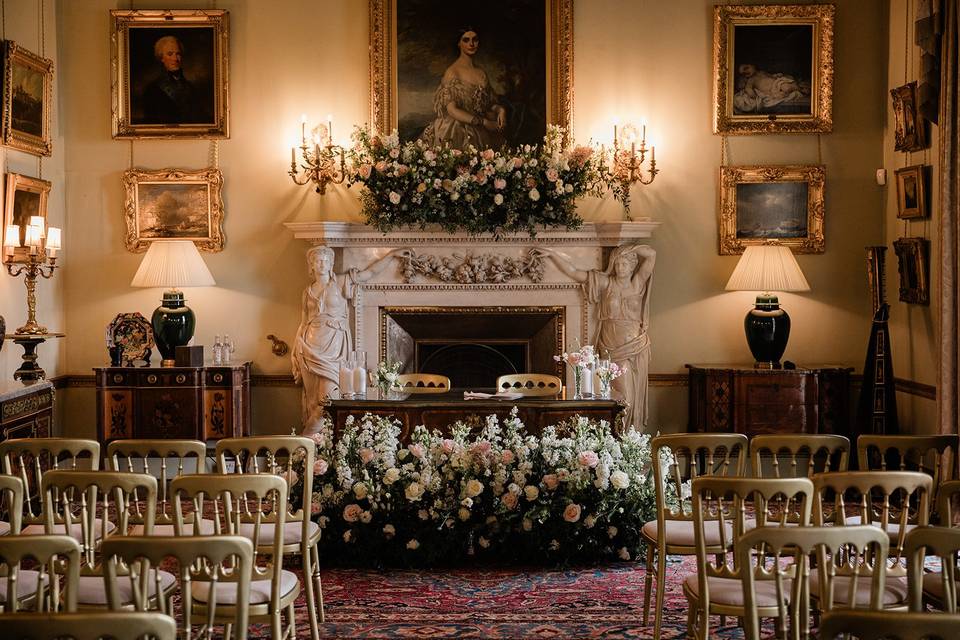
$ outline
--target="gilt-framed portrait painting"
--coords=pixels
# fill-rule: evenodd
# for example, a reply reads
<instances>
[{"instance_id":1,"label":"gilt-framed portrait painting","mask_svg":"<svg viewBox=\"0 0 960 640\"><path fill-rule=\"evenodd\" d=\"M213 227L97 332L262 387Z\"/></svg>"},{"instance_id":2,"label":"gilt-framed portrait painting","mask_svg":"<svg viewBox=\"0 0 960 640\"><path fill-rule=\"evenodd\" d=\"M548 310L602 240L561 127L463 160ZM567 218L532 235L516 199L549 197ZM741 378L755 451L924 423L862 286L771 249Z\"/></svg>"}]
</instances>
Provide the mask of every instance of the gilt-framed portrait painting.
<instances>
[{"instance_id":1,"label":"gilt-framed portrait painting","mask_svg":"<svg viewBox=\"0 0 960 640\"><path fill-rule=\"evenodd\" d=\"M401 141L423 140L429 143L463 149L472 146L479 149L509 147L541 143L548 124L571 127L573 57L572 0L492 0L482 3L463 3L444 0L370 0L370 47L371 123L376 132L389 133L396 129Z\"/></svg>"},{"instance_id":2,"label":"gilt-framed portrait painting","mask_svg":"<svg viewBox=\"0 0 960 640\"><path fill-rule=\"evenodd\" d=\"M114 138L229 138L228 11L210 10L111 10L113 25L111 35L112 67L112 118Z\"/></svg>"},{"instance_id":3,"label":"gilt-framed portrait painting","mask_svg":"<svg viewBox=\"0 0 960 640\"><path fill-rule=\"evenodd\" d=\"M922 150L927 146L925 122L919 112L918 87L916 82L911 82L905 85L890 90L894 117L895 137L895 150L905 152Z\"/></svg>"},{"instance_id":4,"label":"gilt-framed portrait painting","mask_svg":"<svg viewBox=\"0 0 960 640\"><path fill-rule=\"evenodd\" d=\"M52 156L52 121L51 117L53 106L53 62L29 51L13 41L5 41L3 49L3 80L2 137L3 145L39 156Z\"/></svg>"},{"instance_id":5,"label":"gilt-framed portrait painting","mask_svg":"<svg viewBox=\"0 0 960 640\"><path fill-rule=\"evenodd\" d=\"M25 231L33 216L38 216L46 219L47 215L49 193L52 185L50 181L14 173L7 173L6 178L6 186L4 204L3 224L5 229L12 224L20 228L19 246L15 248L13 258L15 262L26 261L29 249L25 247Z\"/></svg>"},{"instance_id":6,"label":"gilt-framed portrait painting","mask_svg":"<svg viewBox=\"0 0 960 640\"><path fill-rule=\"evenodd\" d=\"M898 260L899 282L899 300L907 303L929 305L929 241L919 237L910 237L897 239L893 244Z\"/></svg>"},{"instance_id":7,"label":"gilt-framed portrait painting","mask_svg":"<svg viewBox=\"0 0 960 640\"><path fill-rule=\"evenodd\" d=\"M826 133L833 129L832 109L834 62L834 22L835 6L831 4L771 5L720 5L714 7L714 40L713 63L714 85L714 132L728 134Z\"/></svg>"},{"instance_id":8,"label":"gilt-framed portrait painting","mask_svg":"<svg viewBox=\"0 0 960 640\"><path fill-rule=\"evenodd\" d=\"M144 252L153 240L192 240L201 251L217 252L222 251L225 239L223 230L222 173L216 169L205 169L194 171L181 169L146 170L132 169L124 172L125 200L126 248L133 252Z\"/></svg>"},{"instance_id":9,"label":"gilt-framed portrait painting","mask_svg":"<svg viewBox=\"0 0 960 640\"><path fill-rule=\"evenodd\" d=\"M926 169L926 165L913 165L895 171L898 210L897 217L903 219L923 218L929 215L927 199L927 185L929 173Z\"/></svg>"},{"instance_id":10,"label":"gilt-framed portrait painting","mask_svg":"<svg viewBox=\"0 0 960 640\"><path fill-rule=\"evenodd\" d=\"M795 253L823 253L825 248L824 225L824 201L825 167L817 165L763 165L759 166L721 166L720 180L719 247L721 255L742 254L746 246L763 244L767 240L778 240L781 244L791 247Z\"/></svg>"}]
</instances>

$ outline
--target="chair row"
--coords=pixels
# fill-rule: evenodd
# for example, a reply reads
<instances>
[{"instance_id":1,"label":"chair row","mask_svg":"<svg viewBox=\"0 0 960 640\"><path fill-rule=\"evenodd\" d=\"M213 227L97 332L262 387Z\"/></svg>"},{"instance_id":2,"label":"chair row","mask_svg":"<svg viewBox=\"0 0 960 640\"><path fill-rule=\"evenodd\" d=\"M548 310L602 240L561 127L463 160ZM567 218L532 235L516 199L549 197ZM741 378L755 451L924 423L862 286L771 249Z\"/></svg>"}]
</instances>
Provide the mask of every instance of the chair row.
<instances>
[{"instance_id":1,"label":"chair row","mask_svg":"<svg viewBox=\"0 0 960 640\"><path fill-rule=\"evenodd\" d=\"M562 380L557 376L545 374L524 373L499 376L496 382L497 392L509 392L520 393L526 396L557 396L562 390ZM413 374L400 374L398 381L402 391L413 394L447 393L451 388L451 381L449 377L435 374L415 373Z\"/></svg>"},{"instance_id":2,"label":"chair row","mask_svg":"<svg viewBox=\"0 0 960 640\"><path fill-rule=\"evenodd\" d=\"M0 538L3 543L17 538L34 539L40 534L63 534L79 544L86 577L100 578L103 570L103 550L108 542L129 536L148 535L174 536L239 535L252 541L255 554L271 558L299 554L303 560L311 634L316 639L323 614L318 545L321 528L309 518L312 496L315 444L310 438L283 436L219 440L216 450L216 469L223 474L205 474L206 446L198 441L113 441L108 448L107 465L115 471L99 471L99 443L57 438L12 440L0 443L5 475L0 477L0 484L10 518L7 529L18 534ZM301 587L295 574L281 570L278 559L276 576L254 567L254 586L264 579L271 584L251 590L251 605L262 606L251 615L269 614L272 626L279 626L280 610L289 605L288 620L293 621L292 605ZM80 587L81 605L104 606L108 603L103 589ZM298 476L305 480L296 504L288 503L289 486L285 478ZM191 467L200 474L183 474ZM24 500L23 491L37 499Z\"/></svg>"},{"instance_id":3,"label":"chair row","mask_svg":"<svg viewBox=\"0 0 960 640\"><path fill-rule=\"evenodd\" d=\"M748 458L754 475L761 478L783 478L812 477L818 473L847 471L850 452L850 441L841 435L759 435L749 439L743 434L698 434L659 435L652 441L652 459L660 462L654 465L657 519L644 525L642 533L647 545L647 568L643 623L648 625L654 577L657 585L653 636L659 638L664 595L665 563L660 560L668 555L695 555L694 533L690 482L700 477L744 477ZM950 478L958 446L958 436L883 436L864 435L858 440L857 453L861 469L877 469L882 471L924 468L929 470L933 491L939 491L943 482ZM938 504L937 496L927 491L928 504ZM916 526L918 515L913 513L907 526ZM944 512L939 516L949 523L953 514Z\"/></svg>"}]
</instances>

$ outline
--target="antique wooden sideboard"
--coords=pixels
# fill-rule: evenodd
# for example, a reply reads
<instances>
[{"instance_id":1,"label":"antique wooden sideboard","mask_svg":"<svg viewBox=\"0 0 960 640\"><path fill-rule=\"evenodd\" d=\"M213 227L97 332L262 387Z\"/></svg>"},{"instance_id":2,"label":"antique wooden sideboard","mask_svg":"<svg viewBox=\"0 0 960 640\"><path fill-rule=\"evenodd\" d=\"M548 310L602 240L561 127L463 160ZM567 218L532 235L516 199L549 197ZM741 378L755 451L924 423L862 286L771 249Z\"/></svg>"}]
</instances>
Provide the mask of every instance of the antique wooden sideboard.
<instances>
[{"instance_id":1,"label":"antique wooden sideboard","mask_svg":"<svg viewBox=\"0 0 960 640\"><path fill-rule=\"evenodd\" d=\"M0 382L0 434L3 440L15 438L48 437L52 435L54 388L50 381L39 381L28 384L11 381L9 382Z\"/></svg>"},{"instance_id":2,"label":"antique wooden sideboard","mask_svg":"<svg viewBox=\"0 0 960 640\"><path fill-rule=\"evenodd\" d=\"M795 369L764 370L748 365L707 365L689 364L689 432L734 432L749 435L765 434L816 433L849 435L850 417L849 387L852 368L832 365L799 366Z\"/></svg>"},{"instance_id":3,"label":"antique wooden sideboard","mask_svg":"<svg viewBox=\"0 0 960 640\"><path fill-rule=\"evenodd\" d=\"M238 437L250 434L250 362L196 367L96 367L98 438L102 443L122 438L190 439L212 441L227 437Z\"/></svg>"}]
</instances>

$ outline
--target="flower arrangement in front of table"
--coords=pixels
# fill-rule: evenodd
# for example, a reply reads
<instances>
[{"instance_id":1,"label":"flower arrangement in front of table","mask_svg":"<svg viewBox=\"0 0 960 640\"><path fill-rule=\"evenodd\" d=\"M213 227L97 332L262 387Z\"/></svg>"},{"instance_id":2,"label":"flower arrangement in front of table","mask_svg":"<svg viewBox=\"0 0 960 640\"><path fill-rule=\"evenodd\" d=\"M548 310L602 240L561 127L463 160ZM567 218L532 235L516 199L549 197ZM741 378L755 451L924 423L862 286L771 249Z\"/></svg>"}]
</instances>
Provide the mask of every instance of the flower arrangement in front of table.
<instances>
[{"instance_id":1,"label":"flower arrangement in front of table","mask_svg":"<svg viewBox=\"0 0 960 640\"><path fill-rule=\"evenodd\" d=\"M380 361L376 369L369 372L370 382L379 389L381 396L385 397L392 391L399 389L399 369L401 364L399 361L391 363L388 361Z\"/></svg>"},{"instance_id":2,"label":"flower arrangement in front of table","mask_svg":"<svg viewBox=\"0 0 960 640\"><path fill-rule=\"evenodd\" d=\"M597 363L598 358L593 345L585 345L576 351L564 352L561 354L552 356L556 362L564 362L572 368L574 375L575 387L573 399L578 400L583 399L583 386L585 379L592 374L592 366ZM592 387L589 391L592 395Z\"/></svg>"},{"instance_id":3,"label":"flower arrangement in front of table","mask_svg":"<svg viewBox=\"0 0 960 640\"><path fill-rule=\"evenodd\" d=\"M328 556L361 563L431 565L455 562L469 556L528 561L537 557L555 562L609 558L629 560L640 556L642 523L655 518L655 496L652 480L650 437L631 430L616 436L607 423L578 418L546 428L539 437L528 433L514 411L502 424L492 414L479 432L460 422L451 426L449 437L418 425L406 447L399 442L400 423L388 417L367 415L359 419L349 418L339 438L334 441L328 421L317 436L317 459L314 470L312 514L324 530L321 542ZM303 489L301 479L292 499L298 500Z\"/></svg>"},{"instance_id":4,"label":"flower arrangement in front of table","mask_svg":"<svg viewBox=\"0 0 960 640\"><path fill-rule=\"evenodd\" d=\"M387 136L374 135L359 127L354 130L349 182L366 187L360 197L365 222L385 232L404 225L424 227L433 223L450 232L463 230L473 234L491 232L495 234L524 231L533 234L538 226L574 229L583 223L575 208L575 201L586 194L600 196L612 185L616 185L604 154L591 146L566 147L562 127L549 126L543 144L502 150L469 148L465 151L444 146L432 146L418 140L401 144L396 131ZM614 196L628 207L627 193L614 189Z\"/></svg>"}]
</instances>

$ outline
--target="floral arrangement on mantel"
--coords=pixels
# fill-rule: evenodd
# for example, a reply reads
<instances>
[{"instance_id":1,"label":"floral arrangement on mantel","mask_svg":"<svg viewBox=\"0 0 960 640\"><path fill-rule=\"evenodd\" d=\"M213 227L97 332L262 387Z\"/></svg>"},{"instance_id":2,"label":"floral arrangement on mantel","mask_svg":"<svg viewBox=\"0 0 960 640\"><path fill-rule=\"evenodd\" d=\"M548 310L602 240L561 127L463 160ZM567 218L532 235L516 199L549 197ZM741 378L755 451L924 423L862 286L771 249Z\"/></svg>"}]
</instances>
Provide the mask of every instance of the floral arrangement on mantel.
<instances>
[{"instance_id":1,"label":"floral arrangement on mantel","mask_svg":"<svg viewBox=\"0 0 960 640\"><path fill-rule=\"evenodd\" d=\"M445 146L432 146L420 141L400 143L396 130L389 136L374 135L359 126L354 130L349 183L365 186L360 198L365 222L385 233L402 226L423 227L436 224L447 232L464 231L472 234L522 232L535 233L537 227L577 229L583 221L576 212L575 201L586 195L601 196L609 188L628 210L628 193L613 176L603 153L591 146L567 146L563 128L550 126L542 144L498 151L491 149L463 151Z\"/></svg>"},{"instance_id":2,"label":"floral arrangement on mantel","mask_svg":"<svg viewBox=\"0 0 960 640\"><path fill-rule=\"evenodd\" d=\"M400 423L389 417L366 415L358 420L351 416L335 442L328 420L313 438L318 445L314 471L312 515L324 530L321 540L327 557L362 564L437 565L484 557L528 562L536 558L554 562L607 558L628 560L640 557L641 543L640 530L645 521L655 518L655 496L652 479L650 437L631 430L615 436L607 423L578 418L546 428L539 437L528 433L514 411L502 424L491 414L479 431L461 422L452 425L449 436L417 426L408 445L400 444ZM295 468L298 472L292 499L299 500L303 489L303 455Z\"/></svg>"}]
</instances>

